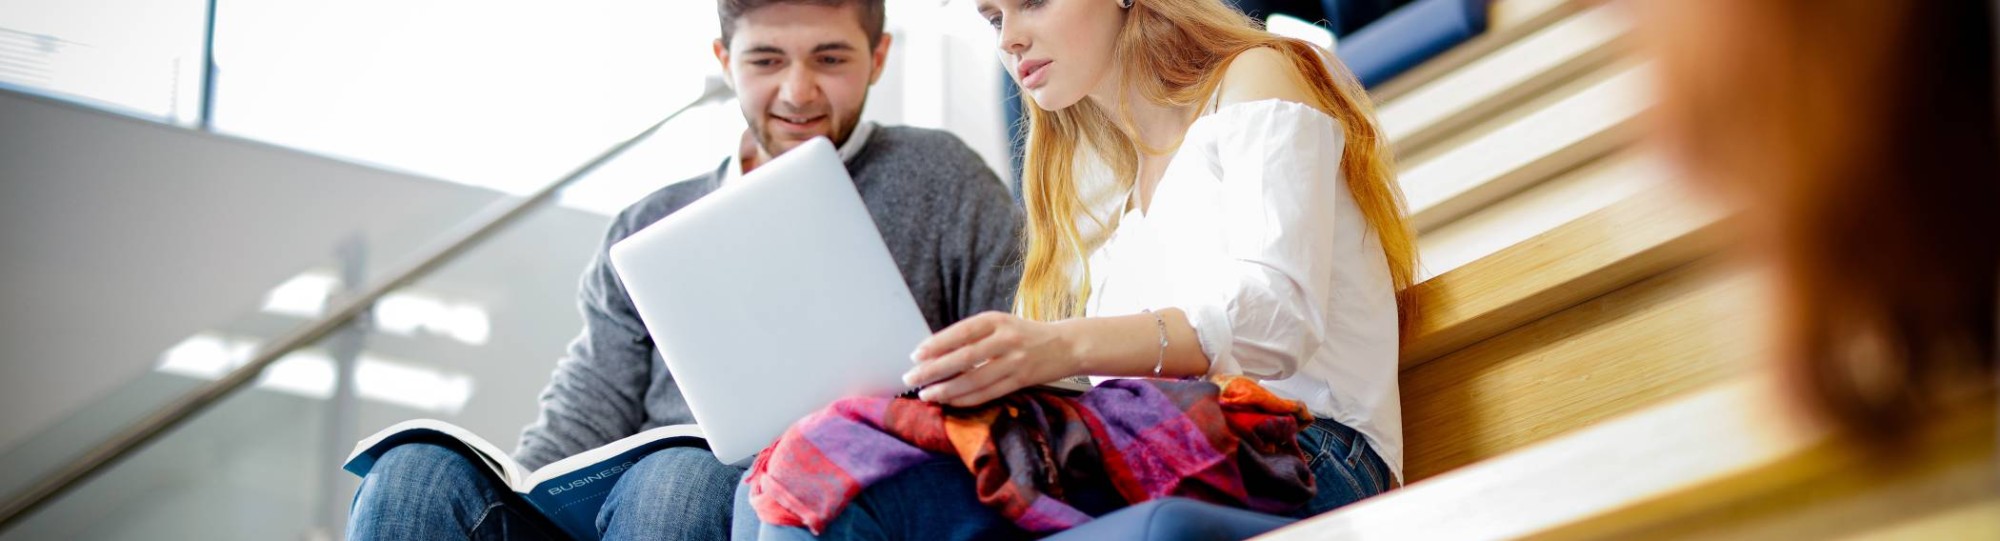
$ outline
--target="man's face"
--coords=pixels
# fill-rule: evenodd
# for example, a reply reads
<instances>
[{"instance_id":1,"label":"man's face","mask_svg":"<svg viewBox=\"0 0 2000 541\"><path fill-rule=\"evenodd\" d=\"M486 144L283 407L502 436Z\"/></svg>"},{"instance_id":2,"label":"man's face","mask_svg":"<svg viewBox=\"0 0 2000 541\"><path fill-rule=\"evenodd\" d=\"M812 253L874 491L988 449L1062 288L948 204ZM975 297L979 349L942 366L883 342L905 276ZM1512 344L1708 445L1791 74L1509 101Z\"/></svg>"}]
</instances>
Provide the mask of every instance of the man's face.
<instances>
[{"instance_id":1,"label":"man's face","mask_svg":"<svg viewBox=\"0 0 2000 541\"><path fill-rule=\"evenodd\" d=\"M886 33L872 49L860 21L859 6L849 4L834 6L803 4L775 4L746 12L737 21L730 43L715 42L715 53L740 102L745 119L758 146L760 163L815 137L826 136L837 146L845 142L858 123L869 87L879 78L891 39Z\"/></svg>"}]
</instances>

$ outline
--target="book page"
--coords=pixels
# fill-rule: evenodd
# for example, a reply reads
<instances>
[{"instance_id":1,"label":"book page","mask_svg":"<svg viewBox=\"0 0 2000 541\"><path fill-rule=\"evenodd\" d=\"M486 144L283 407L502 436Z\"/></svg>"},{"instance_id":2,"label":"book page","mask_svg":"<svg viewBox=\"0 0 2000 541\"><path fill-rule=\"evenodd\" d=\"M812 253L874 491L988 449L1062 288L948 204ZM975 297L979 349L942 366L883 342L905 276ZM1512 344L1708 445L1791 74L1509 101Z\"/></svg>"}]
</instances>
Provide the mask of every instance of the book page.
<instances>
[{"instance_id":1,"label":"book page","mask_svg":"<svg viewBox=\"0 0 2000 541\"><path fill-rule=\"evenodd\" d=\"M527 492L541 483L600 463L631 450L657 441L681 438L688 438L705 441L705 436L697 425L688 424L654 428L554 462L526 475L516 487L517 492Z\"/></svg>"},{"instance_id":2,"label":"book page","mask_svg":"<svg viewBox=\"0 0 2000 541\"><path fill-rule=\"evenodd\" d=\"M496 446L469 431L450 423L433 419L415 419L390 426L358 442L346 461L345 469L358 475L364 476L375 460L397 444L425 432L440 434L458 441L482 459L486 467L491 470L505 483L517 492L524 488L521 477L525 474L522 468Z\"/></svg>"}]
</instances>

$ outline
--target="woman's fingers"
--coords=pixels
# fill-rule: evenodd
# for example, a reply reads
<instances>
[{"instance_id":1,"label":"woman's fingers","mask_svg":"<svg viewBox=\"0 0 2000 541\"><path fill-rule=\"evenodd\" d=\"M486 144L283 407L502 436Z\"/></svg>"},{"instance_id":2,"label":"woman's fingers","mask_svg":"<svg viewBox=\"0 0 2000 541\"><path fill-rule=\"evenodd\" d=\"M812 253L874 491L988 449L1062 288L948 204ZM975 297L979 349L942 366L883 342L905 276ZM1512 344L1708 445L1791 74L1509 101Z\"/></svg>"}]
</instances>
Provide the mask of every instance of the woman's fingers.
<instances>
[{"instance_id":1,"label":"woman's fingers","mask_svg":"<svg viewBox=\"0 0 2000 541\"><path fill-rule=\"evenodd\" d=\"M1008 353L1014 346L1012 336L1016 333L1003 329L999 329L985 335L983 339L948 352L932 361L922 362L905 375L904 383L913 386L923 386L947 380L973 370L975 366L988 360Z\"/></svg>"},{"instance_id":2,"label":"woman's fingers","mask_svg":"<svg viewBox=\"0 0 2000 541\"><path fill-rule=\"evenodd\" d=\"M937 360L920 363L904 374L903 383L913 387L921 387L952 379L972 369L979 360L959 353L965 350L960 350Z\"/></svg>"},{"instance_id":3,"label":"woman's fingers","mask_svg":"<svg viewBox=\"0 0 2000 541\"><path fill-rule=\"evenodd\" d=\"M918 362L932 360L942 355L977 341L991 333L1006 320L1008 315L1000 312L984 312L956 323L935 334L921 343L912 354L912 360Z\"/></svg>"},{"instance_id":4,"label":"woman's fingers","mask_svg":"<svg viewBox=\"0 0 2000 541\"><path fill-rule=\"evenodd\" d=\"M1010 355L987 362L956 377L926 388L919 393L919 399L959 407L967 407L980 405L1021 388L1021 373L1025 367L1020 355Z\"/></svg>"},{"instance_id":5,"label":"woman's fingers","mask_svg":"<svg viewBox=\"0 0 2000 541\"><path fill-rule=\"evenodd\" d=\"M1002 312L987 312L968 319L937 333L920 345L912 355L919 364L904 375L904 383L925 388L918 396L924 400L964 407L982 404L1019 389L1035 376L1026 373L1037 367L1023 360L1032 354L1028 351L1032 345L1046 342L1046 331L1035 324Z\"/></svg>"},{"instance_id":6,"label":"woman's fingers","mask_svg":"<svg viewBox=\"0 0 2000 541\"><path fill-rule=\"evenodd\" d=\"M970 318L939 332L919 346L911 356L918 365L904 375L904 383L913 386L923 386L951 378L971 369L988 358L1001 354L1007 340L995 341L995 337L1008 337L1019 333L1008 329L1011 316L996 312L988 312Z\"/></svg>"}]
</instances>

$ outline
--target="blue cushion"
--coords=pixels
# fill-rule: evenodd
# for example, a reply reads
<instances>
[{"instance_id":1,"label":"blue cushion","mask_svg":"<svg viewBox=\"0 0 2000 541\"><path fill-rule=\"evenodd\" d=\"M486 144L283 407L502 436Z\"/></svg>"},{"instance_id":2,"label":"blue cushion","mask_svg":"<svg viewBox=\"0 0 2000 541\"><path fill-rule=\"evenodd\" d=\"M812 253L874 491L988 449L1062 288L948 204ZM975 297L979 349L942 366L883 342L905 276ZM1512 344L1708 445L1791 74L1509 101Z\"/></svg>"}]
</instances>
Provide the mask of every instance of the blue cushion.
<instances>
[{"instance_id":1,"label":"blue cushion","mask_svg":"<svg viewBox=\"0 0 2000 541\"><path fill-rule=\"evenodd\" d=\"M1365 87L1374 87L1484 32L1487 27L1490 0L1418 0L1389 14L1340 41L1337 46L1337 54Z\"/></svg>"},{"instance_id":2,"label":"blue cushion","mask_svg":"<svg viewBox=\"0 0 2000 541\"><path fill-rule=\"evenodd\" d=\"M1161 541L1235 541L1256 536L1293 522L1293 519L1269 515L1181 498L1163 498L1124 508L1045 540L1050 541L1088 541L1114 539Z\"/></svg>"}]
</instances>

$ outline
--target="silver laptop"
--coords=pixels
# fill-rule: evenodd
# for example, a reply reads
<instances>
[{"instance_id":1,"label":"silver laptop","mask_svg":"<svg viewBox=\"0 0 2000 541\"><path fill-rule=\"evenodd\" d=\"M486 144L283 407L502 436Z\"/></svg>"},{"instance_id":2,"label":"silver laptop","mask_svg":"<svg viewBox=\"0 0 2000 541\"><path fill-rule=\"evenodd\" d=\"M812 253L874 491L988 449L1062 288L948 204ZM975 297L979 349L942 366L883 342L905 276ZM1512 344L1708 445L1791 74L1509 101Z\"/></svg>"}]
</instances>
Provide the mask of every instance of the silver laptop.
<instances>
[{"instance_id":1,"label":"silver laptop","mask_svg":"<svg viewBox=\"0 0 2000 541\"><path fill-rule=\"evenodd\" d=\"M857 395L893 396L905 390L899 377L912 366L908 356L930 331L833 146L823 138L804 143L609 248L610 260L717 456L723 463L745 464L797 420L839 398Z\"/></svg>"}]
</instances>

